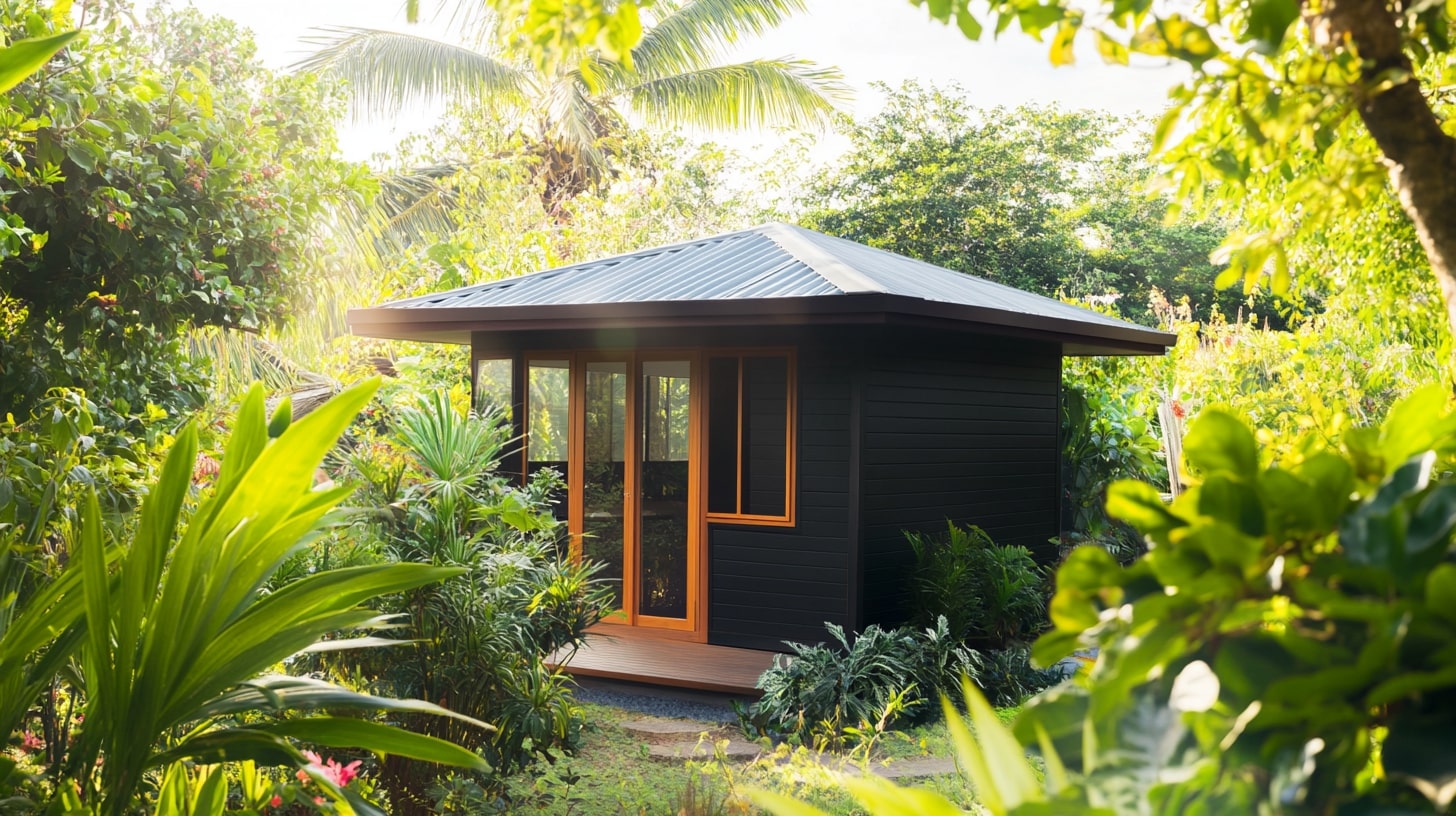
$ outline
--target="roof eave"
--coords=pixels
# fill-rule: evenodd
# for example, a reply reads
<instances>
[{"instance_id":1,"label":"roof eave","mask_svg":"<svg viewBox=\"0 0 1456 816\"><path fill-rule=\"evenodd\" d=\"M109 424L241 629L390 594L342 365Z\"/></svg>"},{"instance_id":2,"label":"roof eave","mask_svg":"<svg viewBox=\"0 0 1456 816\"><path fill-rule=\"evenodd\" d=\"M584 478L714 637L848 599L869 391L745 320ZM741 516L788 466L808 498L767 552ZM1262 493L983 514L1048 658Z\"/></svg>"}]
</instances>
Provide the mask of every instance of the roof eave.
<instances>
[{"instance_id":1,"label":"roof eave","mask_svg":"<svg viewBox=\"0 0 1456 816\"><path fill-rule=\"evenodd\" d=\"M859 293L847 295L740 300L674 301L447 308L411 308L381 307L349 310L348 320L352 333L375 338L468 344L475 331L587 330L867 323L928 322L1061 343L1066 355L1159 355L1176 342L1176 335L1131 325L1112 325L878 293Z\"/></svg>"}]
</instances>

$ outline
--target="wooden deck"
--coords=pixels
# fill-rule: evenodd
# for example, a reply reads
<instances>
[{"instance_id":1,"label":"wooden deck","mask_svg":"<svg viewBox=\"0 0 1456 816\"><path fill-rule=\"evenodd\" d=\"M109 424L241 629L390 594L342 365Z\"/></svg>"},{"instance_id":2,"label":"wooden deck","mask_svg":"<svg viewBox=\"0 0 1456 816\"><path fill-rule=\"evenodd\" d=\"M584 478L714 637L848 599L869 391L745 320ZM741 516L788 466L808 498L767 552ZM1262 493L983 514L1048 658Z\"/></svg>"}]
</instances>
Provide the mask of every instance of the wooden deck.
<instances>
[{"instance_id":1,"label":"wooden deck","mask_svg":"<svg viewBox=\"0 0 1456 816\"><path fill-rule=\"evenodd\" d=\"M756 698L761 694L755 687L758 678L773 662L774 653L691 642L667 633L623 625L600 624L589 630L585 646L572 655L559 652L547 658L548 665L561 667L570 674L606 678L740 695Z\"/></svg>"}]
</instances>

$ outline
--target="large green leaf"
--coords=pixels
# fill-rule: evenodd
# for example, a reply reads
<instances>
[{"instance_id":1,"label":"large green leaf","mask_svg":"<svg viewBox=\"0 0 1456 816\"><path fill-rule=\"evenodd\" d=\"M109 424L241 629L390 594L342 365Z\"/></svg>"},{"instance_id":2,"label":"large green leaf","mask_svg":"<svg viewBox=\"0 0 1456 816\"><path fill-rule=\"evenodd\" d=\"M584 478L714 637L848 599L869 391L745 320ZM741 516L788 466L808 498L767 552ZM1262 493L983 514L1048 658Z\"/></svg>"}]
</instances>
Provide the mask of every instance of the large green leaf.
<instances>
[{"instance_id":1,"label":"large green leaf","mask_svg":"<svg viewBox=\"0 0 1456 816\"><path fill-rule=\"evenodd\" d=\"M46 64L53 56L78 35L79 31L70 31L49 36L15 41L8 46L0 49L0 93L8 92L25 79Z\"/></svg>"},{"instance_id":2,"label":"large green leaf","mask_svg":"<svg viewBox=\"0 0 1456 816\"><path fill-rule=\"evenodd\" d=\"M255 727L255 730L337 748L363 748L382 754L387 754L484 772L492 770L488 762L474 753L447 741L401 729L397 727L359 719L328 717L313 717L305 719L284 721Z\"/></svg>"}]
</instances>

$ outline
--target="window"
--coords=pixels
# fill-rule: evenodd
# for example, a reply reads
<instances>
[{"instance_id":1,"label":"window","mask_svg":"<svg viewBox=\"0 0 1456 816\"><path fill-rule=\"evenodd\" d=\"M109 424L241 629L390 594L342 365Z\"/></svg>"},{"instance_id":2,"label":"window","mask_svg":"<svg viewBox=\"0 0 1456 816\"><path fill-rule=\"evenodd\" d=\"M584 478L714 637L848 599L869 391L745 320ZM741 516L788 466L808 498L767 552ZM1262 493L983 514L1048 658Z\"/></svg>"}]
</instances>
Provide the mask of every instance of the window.
<instances>
[{"instance_id":1,"label":"window","mask_svg":"<svg viewBox=\"0 0 1456 816\"><path fill-rule=\"evenodd\" d=\"M782 524L792 524L793 472L793 363L787 353L747 353L730 355L716 354L708 356L707 438L708 460L707 498L709 519Z\"/></svg>"},{"instance_id":2,"label":"window","mask_svg":"<svg viewBox=\"0 0 1456 816\"><path fill-rule=\"evenodd\" d=\"M498 359L480 359L476 361L474 388L474 404L479 411L503 410L509 419L511 410L513 362L509 357Z\"/></svg>"}]
</instances>

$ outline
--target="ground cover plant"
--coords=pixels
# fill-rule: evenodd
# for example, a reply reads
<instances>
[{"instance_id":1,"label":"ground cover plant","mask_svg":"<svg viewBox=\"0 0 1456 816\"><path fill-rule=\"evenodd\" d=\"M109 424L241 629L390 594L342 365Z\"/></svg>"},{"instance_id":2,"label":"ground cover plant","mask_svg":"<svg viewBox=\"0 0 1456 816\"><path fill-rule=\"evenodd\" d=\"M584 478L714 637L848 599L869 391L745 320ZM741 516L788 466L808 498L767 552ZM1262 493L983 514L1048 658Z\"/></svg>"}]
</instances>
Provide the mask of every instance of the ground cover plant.
<instances>
[{"instance_id":1,"label":"ground cover plant","mask_svg":"<svg viewBox=\"0 0 1456 816\"><path fill-rule=\"evenodd\" d=\"M939 717L938 701L968 678L999 706L1015 707L1031 695L1064 679L1063 669L1038 669L1029 664L1029 642L1048 627L1046 574L1024 547L999 547L982 529L948 524L944 534L906 533L911 555L911 625L887 630L875 624L851 634L838 625L825 624L829 639L819 644L786 643L789 654L766 671L757 683L764 695L752 704L738 707L740 725L749 736L764 736L822 749L870 748L894 728Z\"/></svg>"}]
</instances>

